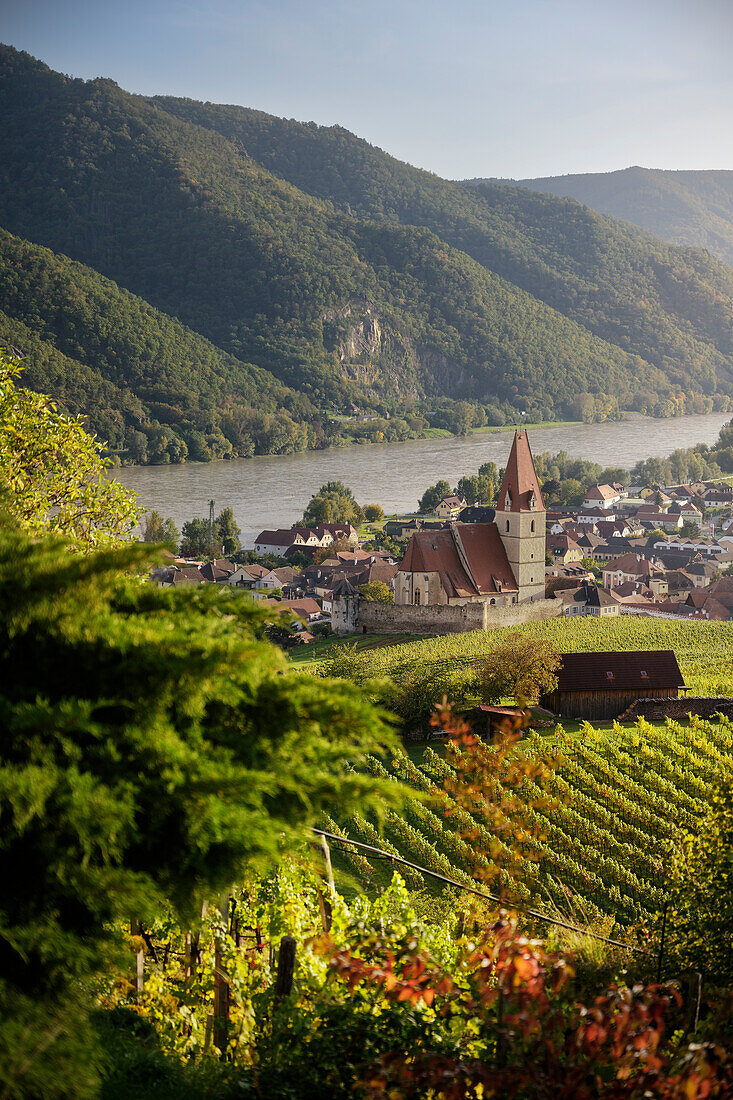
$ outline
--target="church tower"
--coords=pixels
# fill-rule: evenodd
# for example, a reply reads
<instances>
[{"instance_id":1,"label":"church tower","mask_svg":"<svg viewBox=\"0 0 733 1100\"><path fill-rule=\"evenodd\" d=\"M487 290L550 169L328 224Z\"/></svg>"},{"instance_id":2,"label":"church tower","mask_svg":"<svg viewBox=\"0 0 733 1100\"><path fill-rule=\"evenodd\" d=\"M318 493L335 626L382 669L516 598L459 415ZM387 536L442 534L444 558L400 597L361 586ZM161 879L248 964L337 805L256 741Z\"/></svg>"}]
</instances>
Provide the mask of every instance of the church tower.
<instances>
[{"instance_id":1,"label":"church tower","mask_svg":"<svg viewBox=\"0 0 733 1100\"><path fill-rule=\"evenodd\" d=\"M519 590L518 602L542 600L545 594L545 579L546 513L526 432L517 430L515 435L496 507L495 521Z\"/></svg>"}]
</instances>

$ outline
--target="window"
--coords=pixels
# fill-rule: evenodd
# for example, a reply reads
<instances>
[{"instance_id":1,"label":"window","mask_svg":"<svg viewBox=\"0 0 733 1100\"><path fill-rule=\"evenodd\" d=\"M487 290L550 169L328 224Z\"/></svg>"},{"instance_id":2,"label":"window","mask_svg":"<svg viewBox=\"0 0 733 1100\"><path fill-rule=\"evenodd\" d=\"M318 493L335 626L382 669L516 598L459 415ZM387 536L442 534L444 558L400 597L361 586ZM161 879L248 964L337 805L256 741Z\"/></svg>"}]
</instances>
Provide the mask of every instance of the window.
<instances>
[{"instance_id":1,"label":"window","mask_svg":"<svg viewBox=\"0 0 733 1100\"><path fill-rule=\"evenodd\" d=\"M641 677L642 678L646 679L648 678L648 674L647 671L642 670L640 673Z\"/></svg>"},{"instance_id":2,"label":"window","mask_svg":"<svg viewBox=\"0 0 733 1100\"><path fill-rule=\"evenodd\" d=\"M419 589L415 591L414 596L414 604L416 605L420 605L420 599L421 595Z\"/></svg>"},{"instance_id":3,"label":"window","mask_svg":"<svg viewBox=\"0 0 733 1100\"><path fill-rule=\"evenodd\" d=\"M495 598L491 598L490 600L490 604L493 605L495 605Z\"/></svg>"},{"instance_id":4,"label":"window","mask_svg":"<svg viewBox=\"0 0 733 1100\"><path fill-rule=\"evenodd\" d=\"M535 531L535 522L532 518L530 528L532 533L536 532Z\"/></svg>"},{"instance_id":5,"label":"window","mask_svg":"<svg viewBox=\"0 0 733 1100\"><path fill-rule=\"evenodd\" d=\"M606 675L608 680L613 680L614 678L614 673L611 671L607 671Z\"/></svg>"},{"instance_id":6,"label":"window","mask_svg":"<svg viewBox=\"0 0 733 1100\"><path fill-rule=\"evenodd\" d=\"M506 522L506 532L509 532L510 528L510 523L508 519Z\"/></svg>"}]
</instances>

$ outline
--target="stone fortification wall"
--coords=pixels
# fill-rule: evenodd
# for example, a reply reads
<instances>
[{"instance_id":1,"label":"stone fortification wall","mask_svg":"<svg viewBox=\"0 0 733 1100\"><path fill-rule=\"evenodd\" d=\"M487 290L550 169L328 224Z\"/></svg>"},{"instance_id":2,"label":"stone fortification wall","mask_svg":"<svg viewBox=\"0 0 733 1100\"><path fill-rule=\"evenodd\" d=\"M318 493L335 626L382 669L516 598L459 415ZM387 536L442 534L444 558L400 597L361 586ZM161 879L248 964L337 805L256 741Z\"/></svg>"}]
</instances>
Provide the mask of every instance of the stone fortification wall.
<instances>
[{"instance_id":1,"label":"stone fortification wall","mask_svg":"<svg viewBox=\"0 0 733 1100\"><path fill-rule=\"evenodd\" d=\"M474 603L461 606L427 605L393 605L360 600L357 615L357 630L369 633L387 634L391 633L444 634L519 625L561 615L562 603L558 600L542 600L531 603L511 605L501 607Z\"/></svg>"}]
</instances>

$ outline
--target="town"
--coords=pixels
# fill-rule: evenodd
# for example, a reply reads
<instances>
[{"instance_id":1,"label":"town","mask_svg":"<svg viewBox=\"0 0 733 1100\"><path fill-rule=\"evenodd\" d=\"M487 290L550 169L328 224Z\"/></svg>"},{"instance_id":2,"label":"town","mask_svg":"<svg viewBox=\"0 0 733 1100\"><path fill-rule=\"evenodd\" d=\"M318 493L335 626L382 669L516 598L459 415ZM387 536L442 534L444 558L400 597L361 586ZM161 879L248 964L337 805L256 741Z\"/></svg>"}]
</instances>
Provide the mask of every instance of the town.
<instances>
[{"instance_id":1,"label":"town","mask_svg":"<svg viewBox=\"0 0 733 1100\"><path fill-rule=\"evenodd\" d=\"M174 556L151 576L162 587L210 583L234 588L287 613L282 619L293 624L286 636L289 645L309 644L317 635L362 633L439 634L522 622L543 617L642 615L663 618L727 621L733 619L733 488L724 481L701 480L686 484L588 484L580 506L545 506L527 432L516 431L500 488L492 505L469 503L456 491L434 500L430 511L368 523L332 522L260 531L247 561L215 556L209 561Z\"/></svg>"}]
</instances>

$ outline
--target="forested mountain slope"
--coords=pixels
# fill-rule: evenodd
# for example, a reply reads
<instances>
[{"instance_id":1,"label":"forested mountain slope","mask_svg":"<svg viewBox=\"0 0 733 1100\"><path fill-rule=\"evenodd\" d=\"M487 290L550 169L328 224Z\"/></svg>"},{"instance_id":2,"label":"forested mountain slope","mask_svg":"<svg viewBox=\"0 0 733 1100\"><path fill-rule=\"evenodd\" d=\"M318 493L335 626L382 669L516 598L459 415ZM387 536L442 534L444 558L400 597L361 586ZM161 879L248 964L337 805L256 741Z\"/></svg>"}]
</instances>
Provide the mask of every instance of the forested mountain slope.
<instances>
[{"instance_id":1,"label":"forested mountain slope","mask_svg":"<svg viewBox=\"0 0 733 1100\"><path fill-rule=\"evenodd\" d=\"M438 236L607 340L671 373L677 386L690 386L689 371L702 384L710 385L718 368L725 380L733 351L730 311L733 298L733 271L703 252L674 248L577 204L491 181L457 184L404 164L339 127L327 128L280 119L245 108L158 97L154 101L179 118L205 125L241 143L250 155L269 170L317 197L328 199L355 215L429 227Z\"/></svg>"},{"instance_id":2,"label":"forested mountain slope","mask_svg":"<svg viewBox=\"0 0 733 1100\"><path fill-rule=\"evenodd\" d=\"M251 386L265 394L263 409L284 408L300 428L296 446L323 445L322 416L355 404L399 412L416 404L466 397L500 419L521 409L538 418L577 414L606 416L620 406L669 413L724 404L731 392L733 272L702 253L675 249L567 201L491 184L474 187L449 183L397 161L345 131L289 122L244 109L129 95L111 81L69 79L10 47L0 47L0 224L13 235L54 251L43 258L7 233L1 240L7 286L0 305L12 322L74 362L79 394L83 367L143 406L143 415L189 433L194 449L221 427L238 454L253 446L239 406L253 401ZM69 256L119 284L99 282L95 294L118 296L126 327L142 326L154 344L150 326L183 323L162 342L188 341L189 351L168 361L137 366L132 337L107 356L102 310L82 308L84 338L75 340L74 295L60 285L81 278L64 257ZM51 280L58 305L52 321L43 311ZM104 389L109 424L115 419L117 390ZM25 249L27 276L18 280L19 251ZM133 414L128 408L113 433L128 429ZM138 296L135 308L118 292L121 286ZM44 388L43 370L37 365L32 382ZM197 333L206 338L199 353L191 351ZM232 428L232 400L240 426ZM56 267L55 283L43 266Z\"/></svg>"},{"instance_id":3,"label":"forested mountain slope","mask_svg":"<svg viewBox=\"0 0 733 1100\"><path fill-rule=\"evenodd\" d=\"M581 174L501 182L555 195L574 198L600 212L635 224L674 244L704 248L728 264L733 266L733 171L671 171L634 166L616 172Z\"/></svg>"},{"instance_id":4,"label":"forested mountain slope","mask_svg":"<svg viewBox=\"0 0 733 1100\"><path fill-rule=\"evenodd\" d=\"M176 461L186 456L206 458L230 452L233 445L241 453L268 450L262 432L276 424L298 444L288 449L304 449L300 436L308 431L304 422L317 415L310 401L290 390L265 370L240 362L181 324L82 264L18 238L0 229L0 345L10 346L24 357L23 384L52 393L68 411L86 415L90 429L109 442L112 450L130 449L134 458ZM235 425L245 434L236 435Z\"/></svg>"}]
</instances>

